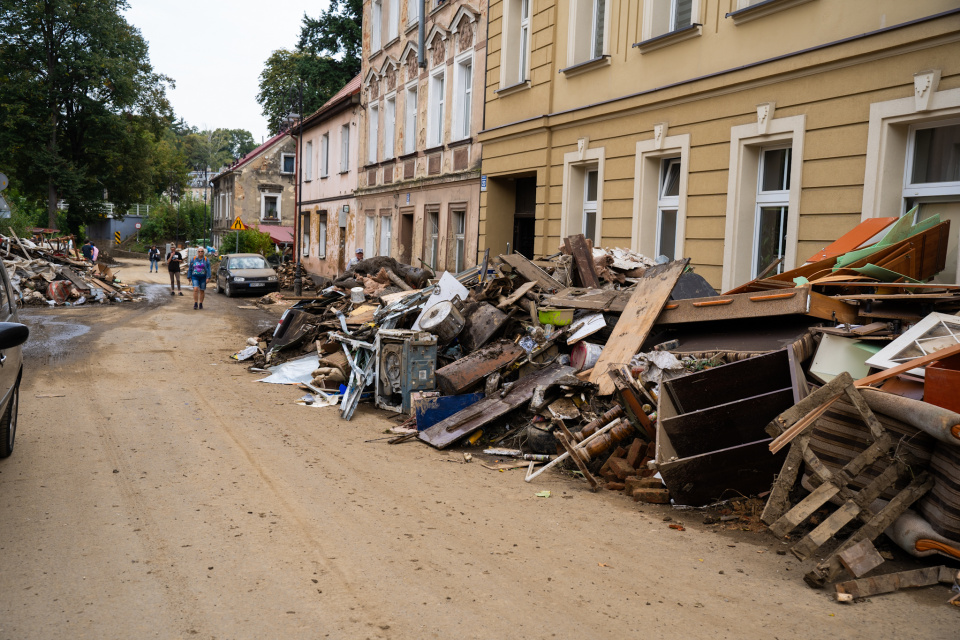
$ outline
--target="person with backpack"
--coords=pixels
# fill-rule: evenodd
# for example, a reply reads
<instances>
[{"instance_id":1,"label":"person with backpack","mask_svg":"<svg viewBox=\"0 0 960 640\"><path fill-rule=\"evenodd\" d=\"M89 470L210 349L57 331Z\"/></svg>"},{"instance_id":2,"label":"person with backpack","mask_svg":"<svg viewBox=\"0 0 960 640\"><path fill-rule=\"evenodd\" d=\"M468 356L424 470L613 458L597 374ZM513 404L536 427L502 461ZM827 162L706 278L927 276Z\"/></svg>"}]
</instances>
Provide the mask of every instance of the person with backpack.
<instances>
[{"instance_id":1,"label":"person with backpack","mask_svg":"<svg viewBox=\"0 0 960 640\"><path fill-rule=\"evenodd\" d=\"M196 257L191 260L188 265L188 274L193 285L194 299L194 309L203 309L203 302L205 295L205 290L207 281L211 276L211 265L209 260L205 257L204 248L198 248Z\"/></svg>"},{"instance_id":2,"label":"person with backpack","mask_svg":"<svg viewBox=\"0 0 960 640\"><path fill-rule=\"evenodd\" d=\"M171 296L175 295L175 285L181 297L182 294L180 279L180 270L183 259L182 254L175 245L172 245L169 253L167 254L166 259L170 278Z\"/></svg>"},{"instance_id":3,"label":"person with backpack","mask_svg":"<svg viewBox=\"0 0 960 640\"><path fill-rule=\"evenodd\" d=\"M154 272L155 269L158 274L159 272L159 265L161 256L160 252L154 244L148 251L148 257L150 264L150 272Z\"/></svg>"}]
</instances>

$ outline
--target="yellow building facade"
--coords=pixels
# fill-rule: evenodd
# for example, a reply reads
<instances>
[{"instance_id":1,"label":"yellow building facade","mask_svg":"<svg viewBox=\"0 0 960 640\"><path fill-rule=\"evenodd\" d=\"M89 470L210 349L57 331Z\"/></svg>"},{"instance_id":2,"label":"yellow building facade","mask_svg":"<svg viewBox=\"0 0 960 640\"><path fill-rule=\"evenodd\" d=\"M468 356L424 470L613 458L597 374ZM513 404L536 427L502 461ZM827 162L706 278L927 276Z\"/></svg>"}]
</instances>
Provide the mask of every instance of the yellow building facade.
<instances>
[{"instance_id":1,"label":"yellow building facade","mask_svg":"<svg viewBox=\"0 0 960 640\"><path fill-rule=\"evenodd\" d=\"M598 246L631 248L650 256L690 257L693 268L723 291L746 281L780 258L778 270L791 269L868 217L901 215L919 204L918 219L937 214L953 222L946 270L940 278L956 282L960 207L960 5L953 0L491 0L489 11L484 128L479 137L483 150L478 249L541 256L555 253L565 236L582 232Z\"/></svg>"}]
</instances>

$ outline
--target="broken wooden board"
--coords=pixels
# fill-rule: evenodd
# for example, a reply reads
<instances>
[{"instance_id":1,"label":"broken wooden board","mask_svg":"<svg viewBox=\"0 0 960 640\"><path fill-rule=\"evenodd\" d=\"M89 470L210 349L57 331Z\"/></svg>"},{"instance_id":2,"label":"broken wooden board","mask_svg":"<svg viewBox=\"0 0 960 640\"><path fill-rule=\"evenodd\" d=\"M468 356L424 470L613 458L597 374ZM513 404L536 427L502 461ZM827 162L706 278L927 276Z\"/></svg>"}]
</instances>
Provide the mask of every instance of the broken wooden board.
<instances>
[{"instance_id":1,"label":"broken wooden board","mask_svg":"<svg viewBox=\"0 0 960 640\"><path fill-rule=\"evenodd\" d=\"M537 386L548 385L564 376L575 374L575 369L554 363L535 373L522 378L512 385L505 393L489 396L425 430L418 435L419 439L439 449L443 449L465 436L488 423L524 405L529 402Z\"/></svg>"},{"instance_id":2,"label":"broken wooden board","mask_svg":"<svg viewBox=\"0 0 960 640\"><path fill-rule=\"evenodd\" d=\"M479 383L490 374L503 368L513 363L525 353L523 348L506 339L501 339L490 344L435 371L437 385L445 395L454 395L460 393Z\"/></svg>"},{"instance_id":3,"label":"broken wooden board","mask_svg":"<svg viewBox=\"0 0 960 640\"><path fill-rule=\"evenodd\" d=\"M89 292L90 288L89 284L82 280L77 273L70 268L65 266L63 266L60 271L62 275L68 279L77 289L83 292Z\"/></svg>"},{"instance_id":4,"label":"broken wooden board","mask_svg":"<svg viewBox=\"0 0 960 640\"><path fill-rule=\"evenodd\" d=\"M559 290L556 294L544 298L544 305L557 308L569 308L599 311L622 312L628 302L633 289L623 291L572 287Z\"/></svg>"},{"instance_id":5,"label":"broken wooden board","mask_svg":"<svg viewBox=\"0 0 960 640\"><path fill-rule=\"evenodd\" d=\"M657 324L675 324L789 315L808 315L832 321L854 323L857 317L857 307L811 291L808 286L767 292L757 292L670 301L657 320Z\"/></svg>"},{"instance_id":6,"label":"broken wooden board","mask_svg":"<svg viewBox=\"0 0 960 640\"><path fill-rule=\"evenodd\" d=\"M897 591L901 589L935 585L939 583L952 584L958 577L958 570L944 566L936 566L864 578L835 584L838 600L849 600L853 598L863 598ZM840 598L841 595L847 595L851 598Z\"/></svg>"},{"instance_id":7,"label":"broken wooden board","mask_svg":"<svg viewBox=\"0 0 960 640\"><path fill-rule=\"evenodd\" d=\"M522 284L510 295L503 299L497 306L501 310L513 305L518 300L538 285L537 282L529 281Z\"/></svg>"},{"instance_id":8,"label":"broken wooden board","mask_svg":"<svg viewBox=\"0 0 960 640\"><path fill-rule=\"evenodd\" d=\"M588 288L599 288L600 284L597 274L592 252L583 233L564 238L565 247L573 257L579 274L581 285Z\"/></svg>"},{"instance_id":9,"label":"broken wooden board","mask_svg":"<svg viewBox=\"0 0 960 640\"><path fill-rule=\"evenodd\" d=\"M526 280L532 282L536 282L540 287L542 291L549 292L557 291L563 288L562 284L553 278L542 269L538 267L521 254L514 253L500 255L499 259L508 265L522 277Z\"/></svg>"},{"instance_id":10,"label":"broken wooden board","mask_svg":"<svg viewBox=\"0 0 960 640\"><path fill-rule=\"evenodd\" d=\"M626 364L636 355L664 307L677 281L689 262L688 258L649 268L635 286L628 304L614 328L610 339L591 373L590 381L599 385L599 395L605 396L613 393L615 389L614 381L606 374L610 368Z\"/></svg>"},{"instance_id":11,"label":"broken wooden board","mask_svg":"<svg viewBox=\"0 0 960 640\"><path fill-rule=\"evenodd\" d=\"M876 549L872 541L865 539L849 548L838 554L838 558L840 562L847 571L856 578L861 577L884 562L884 559Z\"/></svg>"}]
</instances>

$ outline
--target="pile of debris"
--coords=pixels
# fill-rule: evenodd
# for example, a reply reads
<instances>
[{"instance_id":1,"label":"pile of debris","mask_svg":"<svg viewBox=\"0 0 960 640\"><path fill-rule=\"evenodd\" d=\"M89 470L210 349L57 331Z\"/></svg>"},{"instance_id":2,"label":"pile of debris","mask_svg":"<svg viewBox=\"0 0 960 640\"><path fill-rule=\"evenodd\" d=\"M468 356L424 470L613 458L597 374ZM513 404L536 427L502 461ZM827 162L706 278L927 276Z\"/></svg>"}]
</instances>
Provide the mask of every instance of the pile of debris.
<instances>
[{"instance_id":1,"label":"pile of debris","mask_svg":"<svg viewBox=\"0 0 960 640\"><path fill-rule=\"evenodd\" d=\"M75 306L91 302L100 303L138 301L144 299L135 287L122 284L113 269L102 263L92 265L83 259L68 247L60 238L35 242L17 237L11 230L11 237L0 235L0 256L16 294L24 305Z\"/></svg>"},{"instance_id":2,"label":"pile of debris","mask_svg":"<svg viewBox=\"0 0 960 640\"><path fill-rule=\"evenodd\" d=\"M910 554L960 557L960 321L960 285L930 282L945 268L950 225L935 216L915 225L911 216L867 221L794 270L778 273L779 259L757 278L720 296L685 260L653 260L629 251L596 249L581 235L566 238L559 254L534 262L518 254L503 255L457 274L434 275L387 258L368 259L319 294L288 309L276 329L253 340L245 352L259 368L316 351L300 369L305 405L338 405L341 416L349 421L365 399L404 418L392 443L416 439L442 450L462 442L481 447L496 469L525 467L528 483L548 469L565 465L591 487L620 491L639 501L702 507L745 496L769 497L761 518L775 535L799 541L792 550L799 558L826 557L805 577L812 586L836 581L845 571L858 578L879 563L871 542L885 531ZM816 526L808 518L832 502L840 508ZM838 545L830 554L820 550L827 542Z\"/></svg>"}]
</instances>

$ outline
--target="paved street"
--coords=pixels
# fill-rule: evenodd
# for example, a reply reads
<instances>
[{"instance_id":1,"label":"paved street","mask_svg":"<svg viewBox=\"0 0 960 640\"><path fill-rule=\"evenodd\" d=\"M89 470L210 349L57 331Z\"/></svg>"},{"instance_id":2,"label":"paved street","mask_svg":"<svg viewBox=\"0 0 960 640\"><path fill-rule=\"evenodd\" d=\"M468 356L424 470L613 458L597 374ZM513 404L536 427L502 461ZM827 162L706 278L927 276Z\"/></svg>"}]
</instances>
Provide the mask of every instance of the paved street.
<instances>
[{"instance_id":1,"label":"paved street","mask_svg":"<svg viewBox=\"0 0 960 640\"><path fill-rule=\"evenodd\" d=\"M0 638L728 638L893 637L956 638L957 610L946 605L943 587L900 593L845 607L803 584L801 566L767 533L721 531L701 524L701 514L635 503L613 493L590 494L578 480L554 473L531 485L523 482L523 470L497 472L415 442L391 447L382 439L389 415L361 406L352 422L341 422L335 409L297 407L295 388L256 383L256 376L228 358L248 337L274 324L276 317L211 292L204 311L193 311L191 297L170 297L160 285L149 285L150 303L24 311L33 332L28 349L16 451L0 465ZM146 273L145 261L123 267L123 279L164 281ZM917 637L894 625L909 615L925 623ZM668 529L667 515L687 526L684 532ZM550 498L534 497L547 488Z\"/></svg>"}]
</instances>

